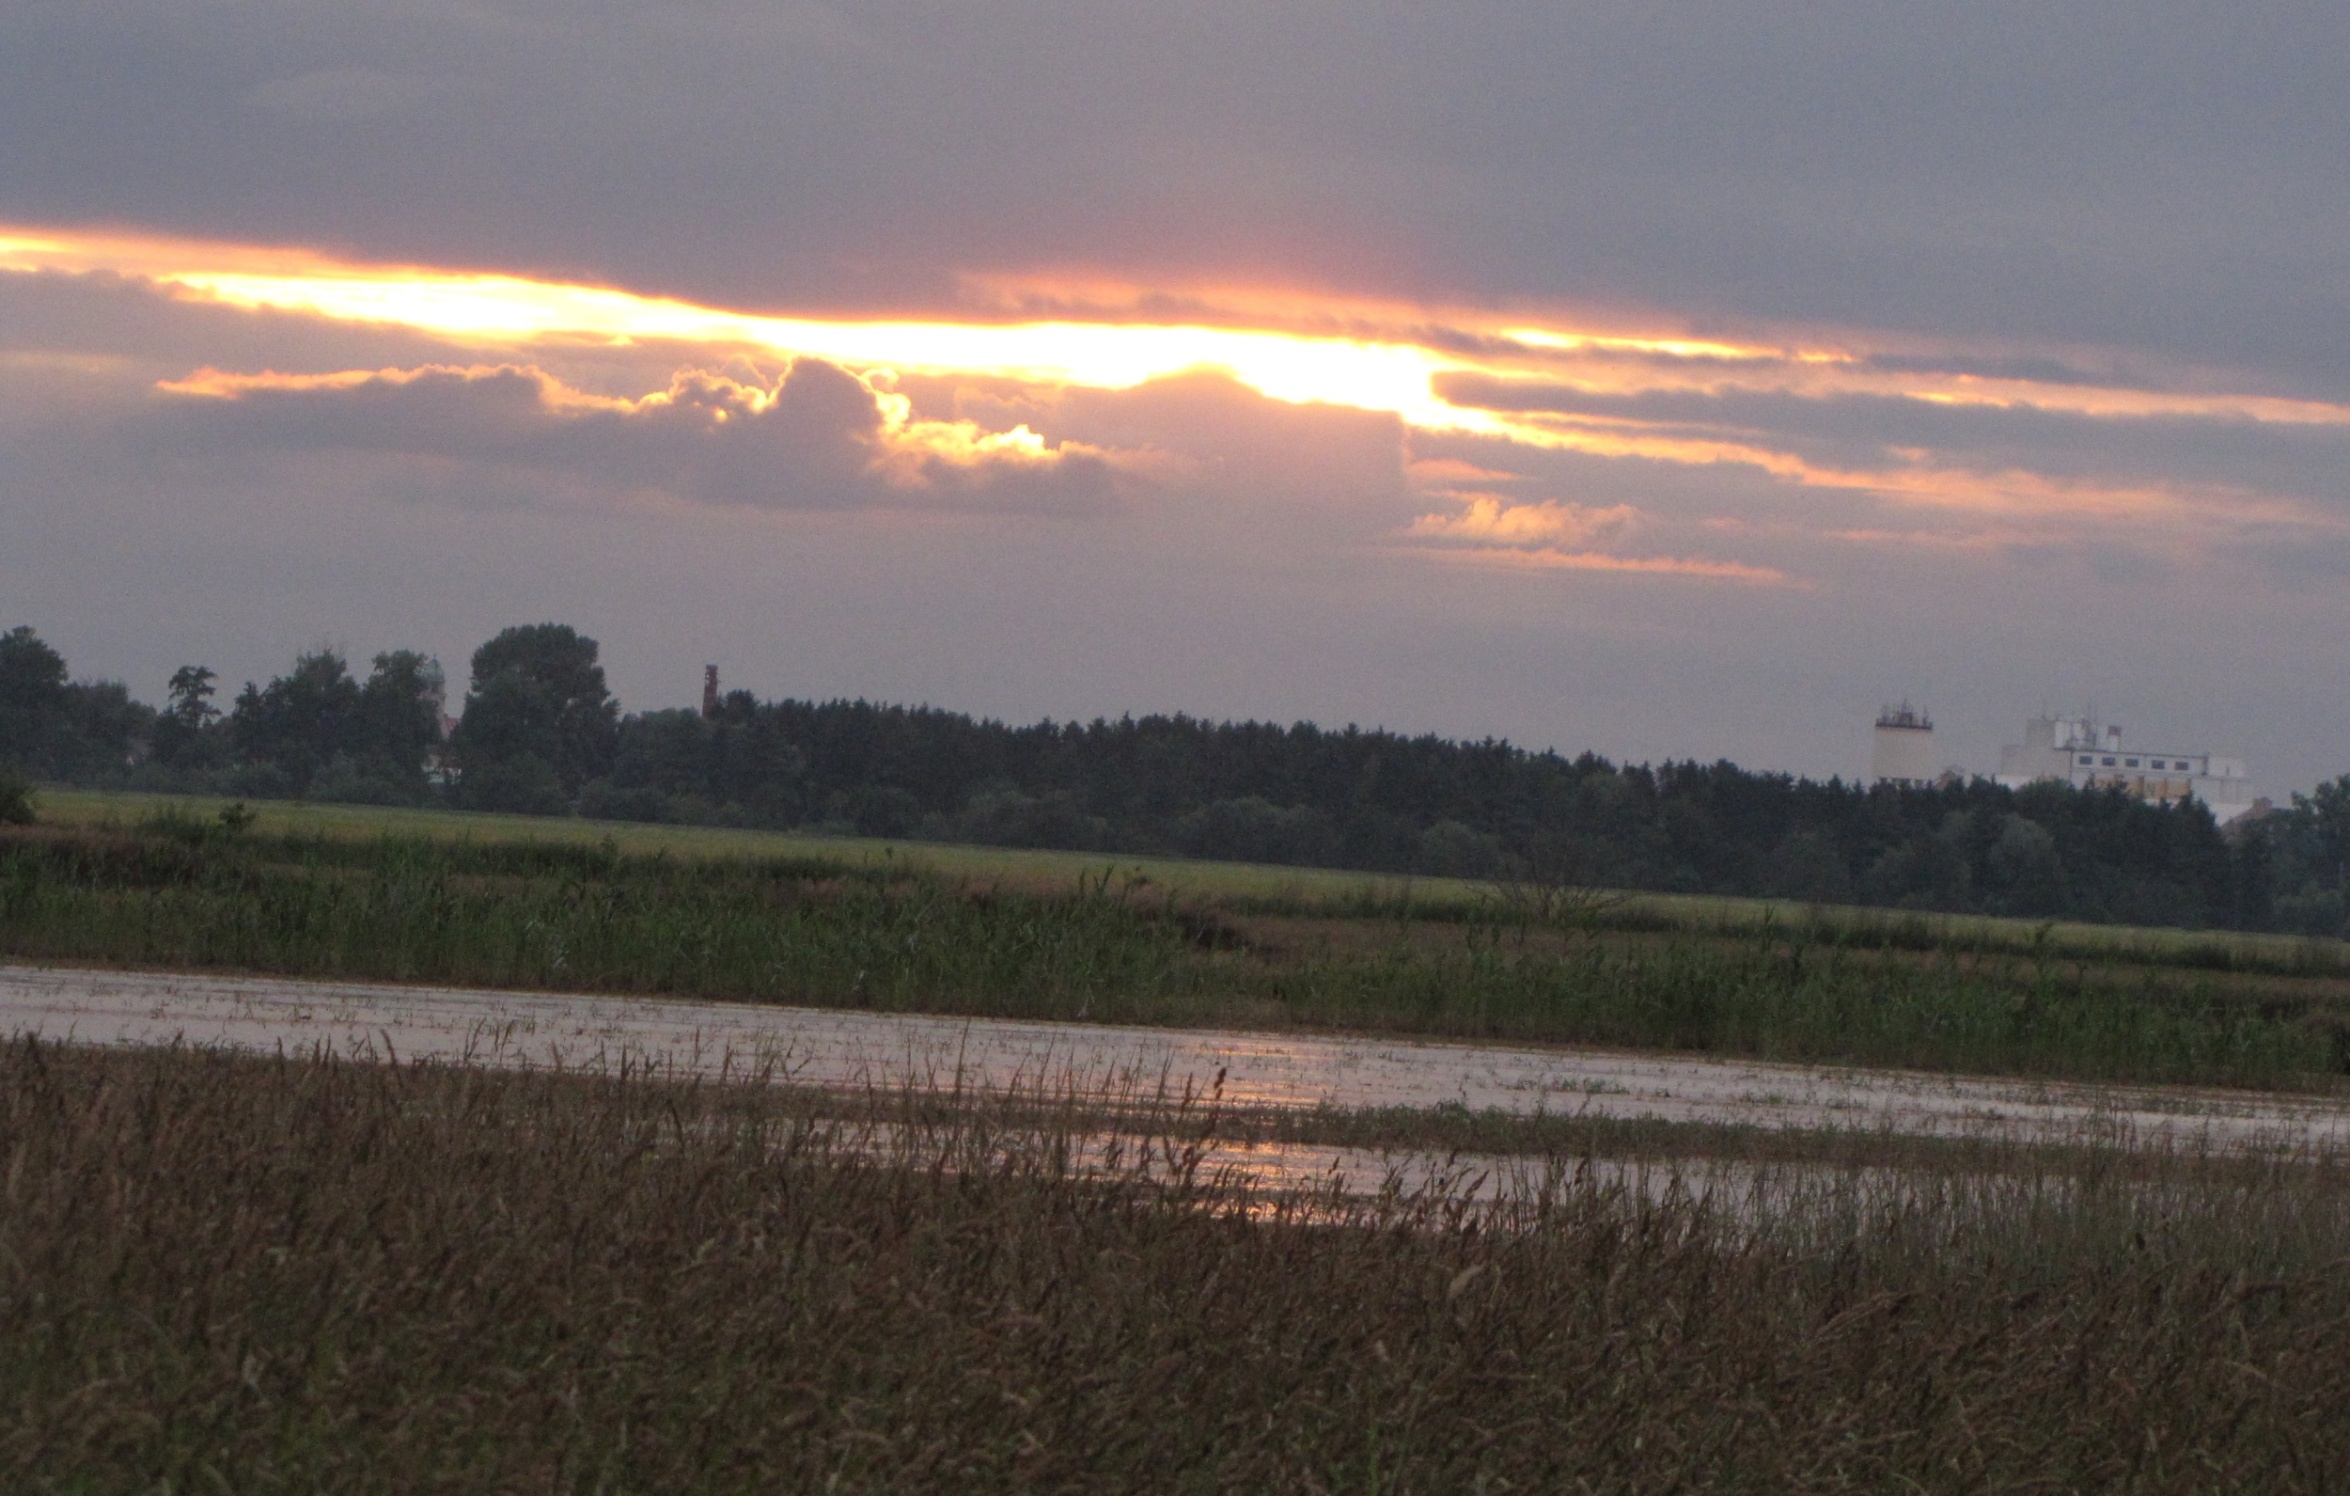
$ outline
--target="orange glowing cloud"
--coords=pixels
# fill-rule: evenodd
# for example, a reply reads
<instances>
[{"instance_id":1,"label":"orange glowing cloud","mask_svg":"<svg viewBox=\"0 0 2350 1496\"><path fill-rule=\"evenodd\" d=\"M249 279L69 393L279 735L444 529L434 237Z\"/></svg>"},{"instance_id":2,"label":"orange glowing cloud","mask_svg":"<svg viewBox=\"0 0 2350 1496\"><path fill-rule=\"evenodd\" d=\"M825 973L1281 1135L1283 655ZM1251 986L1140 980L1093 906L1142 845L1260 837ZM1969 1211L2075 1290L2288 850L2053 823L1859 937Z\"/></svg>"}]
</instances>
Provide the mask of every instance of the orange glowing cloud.
<instances>
[{"instance_id":1,"label":"orange glowing cloud","mask_svg":"<svg viewBox=\"0 0 2350 1496\"><path fill-rule=\"evenodd\" d=\"M1774 568L1731 562L1667 556L1627 557L1607 553L1544 548L1530 549L1482 547L1429 551L1422 554L1454 562L1501 569L1545 571L1581 571L1679 577L1702 580L1727 581L1751 585L1805 588L1811 585Z\"/></svg>"},{"instance_id":2,"label":"orange glowing cloud","mask_svg":"<svg viewBox=\"0 0 2350 1496\"><path fill-rule=\"evenodd\" d=\"M1640 522L1639 510L1627 504L1598 507L1552 500L1519 503L1499 495L1470 491L1450 495L1463 506L1459 513L1421 515L1399 537L1412 552L1473 565L1515 570L1616 572L1783 586L1802 585L1779 570L1733 562L1666 556L1627 556L1591 547L1622 541Z\"/></svg>"},{"instance_id":3,"label":"orange glowing cloud","mask_svg":"<svg viewBox=\"0 0 2350 1496\"><path fill-rule=\"evenodd\" d=\"M1409 463L1409 475L1416 482L1433 487L1447 484L1482 483L1513 480L1521 475L1484 467L1454 458L1424 458Z\"/></svg>"},{"instance_id":4,"label":"orange glowing cloud","mask_svg":"<svg viewBox=\"0 0 2350 1496\"><path fill-rule=\"evenodd\" d=\"M1426 540L1526 547L1588 542L1621 534L1633 524L1638 512L1629 504L1598 508L1557 501L1517 503L1493 494L1474 493L1459 495L1467 507L1457 515L1430 514L1419 517L1406 532L1409 537Z\"/></svg>"},{"instance_id":5,"label":"orange glowing cloud","mask_svg":"<svg viewBox=\"0 0 2350 1496\"><path fill-rule=\"evenodd\" d=\"M259 394L346 391L372 386L399 387L436 379L473 381L500 376L518 376L536 382L541 403L552 409L629 413L672 399L670 392L660 392L635 400L595 395L575 389L535 368L510 364L486 365L431 364L410 368L358 369L305 374L275 372L238 373L203 367L180 379L161 382L156 389L165 394L217 400L236 400ZM764 403L768 392L752 389L746 392L746 400Z\"/></svg>"}]
</instances>

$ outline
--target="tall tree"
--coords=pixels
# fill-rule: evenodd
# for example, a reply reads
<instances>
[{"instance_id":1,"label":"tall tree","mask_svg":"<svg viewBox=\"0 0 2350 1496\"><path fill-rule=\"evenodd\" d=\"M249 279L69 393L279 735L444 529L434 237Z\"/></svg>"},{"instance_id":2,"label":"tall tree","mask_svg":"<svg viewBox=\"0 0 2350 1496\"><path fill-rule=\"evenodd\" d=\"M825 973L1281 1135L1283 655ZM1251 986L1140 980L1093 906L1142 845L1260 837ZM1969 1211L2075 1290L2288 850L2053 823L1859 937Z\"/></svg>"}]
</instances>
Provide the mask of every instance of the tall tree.
<instances>
[{"instance_id":1,"label":"tall tree","mask_svg":"<svg viewBox=\"0 0 2350 1496\"><path fill-rule=\"evenodd\" d=\"M18 627L0 636L0 766L13 764L25 773L84 782L118 776L147 745L155 715L152 709L132 699L122 682L68 681L65 659L28 627Z\"/></svg>"},{"instance_id":2,"label":"tall tree","mask_svg":"<svg viewBox=\"0 0 2350 1496\"><path fill-rule=\"evenodd\" d=\"M549 813L560 810L589 781L609 772L618 736L618 710L606 685L596 641L563 624L545 623L507 628L474 652L471 688L455 741L465 800L483 808Z\"/></svg>"},{"instance_id":3,"label":"tall tree","mask_svg":"<svg viewBox=\"0 0 2350 1496\"><path fill-rule=\"evenodd\" d=\"M52 774L68 713L66 660L27 626L19 626L0 636L0 765L13 765L30 774Z\"/></svg>"},{"instance_id":4,"label":"tall tree","mask_svg":"<svg viewBox=\"0 0 2350 1496\"><path fill-rule=\"evenodd\" d=\"M314 780L338 755L347 752L362 693L339 652L320 650L298 657L292 670L261 688L249 682L238 698L228 723L238 755L249 764L271 766L284 775L292 794L306 794Z\"/></svg>"},{"instance_id":5,"label":"tall tree","mask_svg":"<svg viewBox=\"0 0 2350 1496\"><path fill-rule=\"evenodd\" d=\"M347 749L360 774L397 792L399 798L410 801L423 795L426 757L440 740L443 683L439 664L421 653L402 650L375 655L371 675L360 690Z\"/></svg>"},{"instance_id":6,"label":"tall tree","mask_svg":"<svg viewBox=\"0 0 2350 1496\"><path fill-rule=\"evenodd\" d=\"M153 728L153 758L168 769L183 770L209 767L217 760L219 710L211 703L216 691L217 673L199 665L181 665L170 678L167 688L167 705Z\"/></svg>"},{"instance_id":7,"label":"tall tree","mask_svg":"<svg viewBox=\"0 0 2350 1496\"><path fill-rule=\"evenodd\" d=\"M174 671L167 685L168 706L164 715L191 729L199 729L218 718L219 712L210 702L216 691L217 674L206 666L184 665Z\"/></svg>"},{"instance_id":8,"label":"tall tree","mask_svg":"<svg viewBox=\"0 0 2350 1496\"><path fill-rule=\"evenodd\" d=\"M127 686L118 681L76 681L67 685L65 726L53 763L59 777L80 782L103 782L116 778L150 748L157 716L153 708L131 698Z\"/></svg>"},{"instance_id":9,"label":"tall tree","mask_svg":"<svg viewBox=\"0 0 2350 1496\"><path fill-rule=\"evenodd\" d=\"M2312 821L2316 853L2316 875L2323 886L2338 890L2350 888L2350 774L2320 785L2310 797L2294 796L2296 808L2305 807Z\"/></svg>"}]
</instances>

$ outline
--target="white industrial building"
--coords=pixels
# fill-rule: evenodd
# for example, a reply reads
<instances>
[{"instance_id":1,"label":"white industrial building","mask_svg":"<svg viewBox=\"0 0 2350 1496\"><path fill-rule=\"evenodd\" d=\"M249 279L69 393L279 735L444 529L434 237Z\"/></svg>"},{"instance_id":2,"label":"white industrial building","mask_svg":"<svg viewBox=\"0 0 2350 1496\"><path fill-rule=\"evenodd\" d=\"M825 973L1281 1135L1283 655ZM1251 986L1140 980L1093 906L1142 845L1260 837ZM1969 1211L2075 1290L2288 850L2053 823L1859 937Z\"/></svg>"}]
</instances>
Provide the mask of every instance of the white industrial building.
<instances>
[{"instance_id":1,"label":"white industrial building","mask_svg":"<svg viewBox=\"0 0 2350 1496\"><path fill-rule=\"evenodd\" d=\"M1935 783L1938 773L1935 757L1932 721L1928 713L1905 702L1884 708L1877 719L1872 744L1871 782L1920 787Z\"/></svg>"},{"instance_id":2,"label":"white industrial building","mask_svg":"<svg viewBox=\"0 0 2350 1496\"><path fill-rule=\"evenodd\" d=\"M2125 749L2120 728L2088 717L2055 717L2042 715L2028 720L2023 744L2003 746L1997 782L2014 789L2039 781L2063 780L2081 788L2119 788L2139 798L2164 805L2190 798L2203 802L2223 825L2253 809L2254 799L2243 760L2202 754Z\"/></svg>"}]
</instances>

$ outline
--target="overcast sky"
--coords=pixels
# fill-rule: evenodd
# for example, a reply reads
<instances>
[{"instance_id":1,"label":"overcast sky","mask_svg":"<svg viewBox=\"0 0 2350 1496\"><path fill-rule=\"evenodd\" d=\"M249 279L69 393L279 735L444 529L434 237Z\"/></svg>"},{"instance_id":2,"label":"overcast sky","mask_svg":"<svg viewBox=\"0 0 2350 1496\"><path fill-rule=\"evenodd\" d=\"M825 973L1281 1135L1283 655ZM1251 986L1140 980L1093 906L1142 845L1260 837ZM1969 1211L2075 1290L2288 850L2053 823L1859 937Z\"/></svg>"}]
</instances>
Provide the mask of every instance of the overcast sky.
<instances>
[{"instance_id":1,"label":"overcast sky","mask_svg":"<svg viewBox=\"0 0 2350 1496\"><path fill-rule=\"evenodd\" d=\"M1933 709L1950 762L1984 772L2033 711L2093 706L2140 747L2241 754L2273 795L2350 769L2350 13L2331 3L1619 4L712 3L23 0L0 11L0 627L32 623L75 665L152 697L181 662L264 679L306 647L428 649L453 667L499 626L556 618L597 636L626 706L691 702L705 661L759 694L916 700L1017 719L1160 711L1372 724L1642 759L1712 757L1821 775L1862 770L1873 712L1903 696Z\"/></svg>"}]
</instances>

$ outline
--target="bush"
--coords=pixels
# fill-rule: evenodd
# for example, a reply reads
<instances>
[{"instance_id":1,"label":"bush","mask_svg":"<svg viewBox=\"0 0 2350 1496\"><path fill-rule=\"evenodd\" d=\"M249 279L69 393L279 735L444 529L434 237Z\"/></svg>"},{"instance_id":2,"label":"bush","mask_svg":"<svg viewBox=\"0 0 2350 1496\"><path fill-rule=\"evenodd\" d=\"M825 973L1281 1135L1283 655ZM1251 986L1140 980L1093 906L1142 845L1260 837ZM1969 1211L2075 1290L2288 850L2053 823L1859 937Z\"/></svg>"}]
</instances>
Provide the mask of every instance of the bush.
<instances>
[{"instance_id":1,"label":"bush","mask_svg":"<svg viewBox=\"0 0 2350 1496\"><path fill-rule=\"evenodd\" d=\"M1335 845L1327 817L1310 806L1279 807L1257 795L1215 801L1178 819L1175 830L1178 849L1188 856L1250 862L1325 865L1334 860Z\"/></svg>"},{"instance_id":2,"label":"bush","mask_svg":"<svg viewBox=\"0 0 2350 1496\"><path fill-rule=\"evenodd\" d=\"M1074 795L1059 791L1035 798L1012 788L1000 786L976 793L959 816L938 819L937 829L944 839L1002 846L1088 850L1108 847L1113 840L1106 820L1087 815Z\"/></svg>"},{"instance_id":3,"label":"bush","mask_svg":"<svg viewBox=\"0 0 2350 1496\"><path fill-rule=\"evenodd\" d=\"M1458 821L1449 819L1436 822L1421 833L1418 844L1417 869L1433 875L1466 878L1485 878L1493 875L1501 868L1502 854L1498 838L1475 830Z\"/></svg>"},{"instance_id":4,"label":"bush","mask_svg":"<svg viewBox=\"0 0 2350 1496\"><path fill-rule=\"evenodd\" d=\"M466 769L459 785L461 802L466 808L527 815L560 816L571 810L555 768L537 756L524 754Z\"/></svg>"},{"instance_id":5,"label":"bush","mask_svg":"<svg viewBox=\"0 0 2350 1496\"><path fill-rule=\"evenodd\" d=\"M0 769L0 825L30 825L35 820L31 784L13 771Z\"/></svg>"},{"instance_id":6,"label":"bush","mask_svg":"<svg viewBox=\"0 0 2350 1496\"><path fill-rule=\"evenodd\" d=\"M657 789L646 787L617 788L609 779L597 779L584 786L578 804L578 813L587 819L661 824L678 820L667 795Z\"/></svg>"},{"instance_id":7,"label":"bush","mask_svg":"<svg viewBox=\"0 0 2350 1496\"><path fill-rule=\"evenodd\" d=\"M411 790L345 756L339 755L325 766L311 782L305 798L318 802L384 806L414 805L420 797Z\"/></svg>"},{"instance_id":8,"label":"bush","mask_svg":"<svg viewBox=\"0 0 2350 1496\"><path fill-rule=\"evenodd\" d=\"M2345 892L2337 889L2312 889L2279 897L2275 903L2274 927L2291 933L2326 938L2340 938L2350 926L2350 914L2346 914Z\"/></svg>"},{"instance_id":9,"label":"bush","mask_svg":"<svg viewBox=\"0 0 2350 1496\"><path fill-rule=\"evenodd\" d=\"M222 782L222 788L228 793L244 798L270 800L294 798L298 789L291 775L278 765L264 762L243 764L232 769Z\"/></svg>"},{"instance_id":10,"label":"bush","mask_svg":"<svg viewBox=\"0 0 2350 1496\"><path fill-rule=\"evenodd\" d=\"M924 807L911 792L897 786L874 786L860 791L850 799L849 810L856 834L867 837L904 838L915 835L921 824Z\"/></svg>"}]
</instances>

